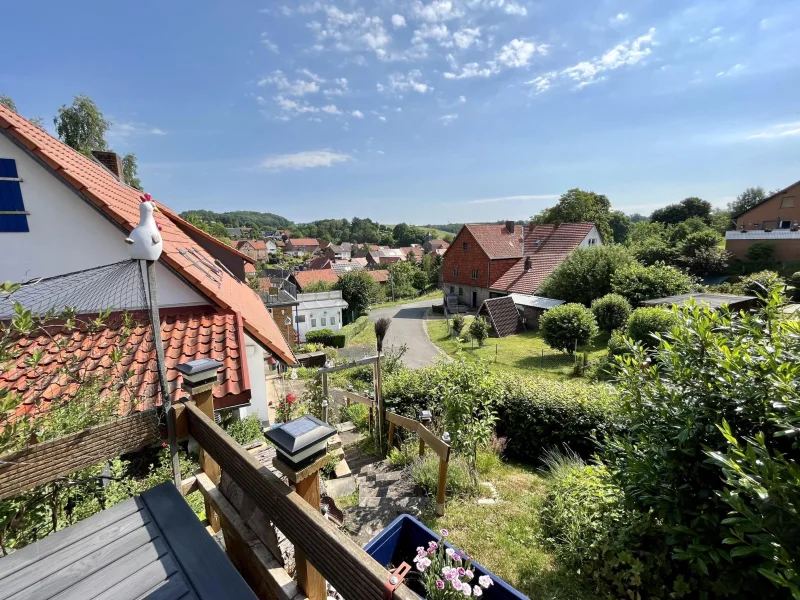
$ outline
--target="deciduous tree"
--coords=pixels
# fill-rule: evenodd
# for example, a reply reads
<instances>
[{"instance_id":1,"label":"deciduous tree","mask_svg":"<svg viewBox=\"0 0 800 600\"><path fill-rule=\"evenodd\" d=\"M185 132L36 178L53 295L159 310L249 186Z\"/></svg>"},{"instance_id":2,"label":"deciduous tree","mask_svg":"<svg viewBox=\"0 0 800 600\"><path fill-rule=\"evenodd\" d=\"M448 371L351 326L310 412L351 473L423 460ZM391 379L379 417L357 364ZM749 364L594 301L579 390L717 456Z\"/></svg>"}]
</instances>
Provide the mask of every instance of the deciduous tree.
<instances>
[{"instance_id":1,"label":"deciduous tree","mask_svg":"<svg viewBox=\"0 0 800 600\"><path fill-rule=\"evenodd\" d=\"M92 150L104 150L108 147L104 136L111 125L105 118L95 103L87 95L79 95L74 98L71 106L64 105L59 109L58 114L54 119L57 136L66 144L85 155L91 156Z\"/></svg>"}]
</instances>

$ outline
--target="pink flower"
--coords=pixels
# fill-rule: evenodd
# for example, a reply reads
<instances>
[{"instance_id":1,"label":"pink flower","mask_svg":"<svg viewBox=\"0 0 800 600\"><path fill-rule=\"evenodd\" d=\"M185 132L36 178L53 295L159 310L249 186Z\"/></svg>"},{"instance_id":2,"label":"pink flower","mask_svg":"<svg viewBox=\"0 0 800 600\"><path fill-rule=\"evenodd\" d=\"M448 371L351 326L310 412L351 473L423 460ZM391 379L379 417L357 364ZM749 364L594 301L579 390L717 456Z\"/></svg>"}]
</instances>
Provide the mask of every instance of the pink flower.
<instances>
[{"instance_id":1,"label":"pink flower","mask_svg":"<svg viewBox=\"0 0 800 600\"><path fill-rule=\"evenodd\" d=\"M480 586L476 585L473 589L473 596L478 597L482 596L483 592Z\"/></svg>"},{"instance_id":2,"label":"pink flower","mask_svg":"<svg viewBox=\"0 0 800 600\"><path fill-rule=\"evenodd\" d=\"M424 547L420 546L416 548L417 553L424 553Z\"/></svg>"},{"instance_id":3,"label":"pink flower","mask_svg":"<svg viewBox=\"0 0 800 600\"><path fill-rule=\"evenodd\" d=\"M447 548L445 551L447 556L453 558L455 554L454 550L451 548Z\"/></svg>"},{"instance_id":4,"label":"pink flower","mask_svg":"<svg viewBox=\"0 0 800 600\"><path fill-rule=\"evenodd\" d=\"M442 580L438 579L436 581L436 585L437 589L441 590L444 589L445 585L445 584Z\"/></svg>"},{"instance_id":5,"label":"pink flower","mask_svg":"<svg viewBox=\"0 0 800 600\"><path fill-rule=\"evenodd\" d=\"M448 536L449 534L448 530L446 529L442 529L440 532L440 533L443 538Z\"/></svg>"},{"instance_id":6,"label":"pink flower","mask_svg":"<svg viewBox=\"0 0 800 600\"><path fill-rule=\"evenodd\" d=\"M471 587L467 584L463 584L462 587L462 593L466 596L471 596L472 592Z\"/></svg>"},{"instance_id":7,"label":"pink flower","mask_svg":"<svg viewBox=\"0 0 800 600\"><path fill-rule=\"evenodd\" d=\"M474 577L474 572L468 569L465 572L466 577L470 580L472 580Z\"/></svg>"},{"instance_id":8,"label":"pink flower","mask_svg":"<svg viewBox=\"0 0 800 600\"><path fill-rule=\"evenodd\" d=\"M487 589L493 584L492 578L487 575L482 575L484 576L479 577L479 583L482 588Z\"/></svg>"},{"instance_id":9,"label":"pink flower","mask_svg":"<svg viewBox=\"0 0 800 600\"><path fill-rule=\"evenodd\" d=\"M462 561L462 559L460 555L456 553L454 553L452 557L453 560L457 563L463 562Z\"/></svg>"},{"instance_id":10,"label":"pink flower","mask_svg":"<svg viewBox=\"0 0 800 600\"><path fill-rule=\"evenodd\" d=\"M417 557L420 558L426 556L426 553L424 549L423 548L419 548L418 550Z\"/></svg>"},{"instance_id":11,"label":"pink flower","mask_svg":"<svg viewBox=\"0 0 800 600\"><path fill-rule=\"evenodd\" d=\"M457 579L453 579L451 583L453 588L459 591L462 589L463 585L461 581Z\"/></svg>"},{"instance_id":12,"label":"pink flower","mask_svg":"<svg viewBox=\"0 0 800 600\"><path fill-rule=\"evenodd\" d=\"M445 578L449 581L455 580L457 573L453 570L452 569L445 573Z\"/></svg>"},{"instance_id":13,"label":"pink flower","mask_svg":"<svg viewBox=\"0 0 800 600\"><path fill-rule=\"evenodd\" d=\"M464 576L466 572L464 568L459 566L457 570L459 578Z\"/></svg>"}]
</instances>

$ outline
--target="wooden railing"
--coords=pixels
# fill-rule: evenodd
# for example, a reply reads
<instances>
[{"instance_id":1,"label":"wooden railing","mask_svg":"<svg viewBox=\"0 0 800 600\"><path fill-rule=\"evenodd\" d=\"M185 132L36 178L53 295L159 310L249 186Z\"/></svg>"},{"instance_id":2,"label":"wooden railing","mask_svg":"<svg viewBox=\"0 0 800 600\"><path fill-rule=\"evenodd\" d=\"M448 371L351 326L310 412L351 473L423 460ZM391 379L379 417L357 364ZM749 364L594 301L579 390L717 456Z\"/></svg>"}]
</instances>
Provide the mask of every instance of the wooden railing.
<instances>
[{"instance_id":1,"label":"wooden railing","mask_svg":"<svg viewBox=\"0 0 800 600\"><path fill-rule=\"evenodd\" d=\"M386 419L389 423L388 440L388 447L392 449L394 442L395 425L399 426L416 433L419 439L419 457L424 456L426 443L439 457L439 471L437 485L437 495L436 514L444 517L447 474L451 449L448 444L439 438L420 422L391 412L386 411Z\"/></svg>"}]
</instances>

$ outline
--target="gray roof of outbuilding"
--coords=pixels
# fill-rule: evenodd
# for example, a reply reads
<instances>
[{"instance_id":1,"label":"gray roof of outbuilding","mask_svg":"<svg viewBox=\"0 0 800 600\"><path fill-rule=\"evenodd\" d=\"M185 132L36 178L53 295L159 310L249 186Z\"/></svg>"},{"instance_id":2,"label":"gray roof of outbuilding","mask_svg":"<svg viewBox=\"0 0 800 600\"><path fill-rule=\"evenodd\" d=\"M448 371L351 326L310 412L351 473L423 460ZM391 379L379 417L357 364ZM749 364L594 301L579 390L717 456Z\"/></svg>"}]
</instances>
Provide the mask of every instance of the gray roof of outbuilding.
<instances>
[{"instance_id":1,"label":"gray roof of outbuilding","mask_svg":"<svg viewBox=\"0 0 800 600\"><path fill-rule=\"evenodd\" d=\"M730 295L726 294L698 293L684 294L671 296L643 301L641 304L650 306L671 305L685 304L692 299L698 304L703 303L707 304L710 308L718 308L724 305L734 306L738 304L754 302L757 298L753 296Z\"/></svg>"}]
</instances>

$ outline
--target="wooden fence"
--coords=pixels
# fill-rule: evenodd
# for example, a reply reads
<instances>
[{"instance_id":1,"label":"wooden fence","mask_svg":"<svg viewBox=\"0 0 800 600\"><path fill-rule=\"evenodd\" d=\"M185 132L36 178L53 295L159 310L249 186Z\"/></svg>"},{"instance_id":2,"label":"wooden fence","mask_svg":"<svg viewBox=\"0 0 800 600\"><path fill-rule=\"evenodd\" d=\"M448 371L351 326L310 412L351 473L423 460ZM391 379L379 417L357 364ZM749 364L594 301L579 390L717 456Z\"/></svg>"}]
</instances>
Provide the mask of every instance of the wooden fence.
<instances>
[{"instance_id":1,"label":"wooden fence","mask_svg":"<svg viewBox=\"0 0 800 600\"><path fill-rule=\"evenodd\" d=\"M421 422L387 411L385 419L389 422L388 441L388 447L392 448L394 441L394 433L396 425L417 433L419 440L419 456L424 456L426 443L439 457L439 471L437 485L437 495L436 514L444 517L447 474L451 449L449 445L439 438L428 429Z\"/></svg>"}]
</instances>

